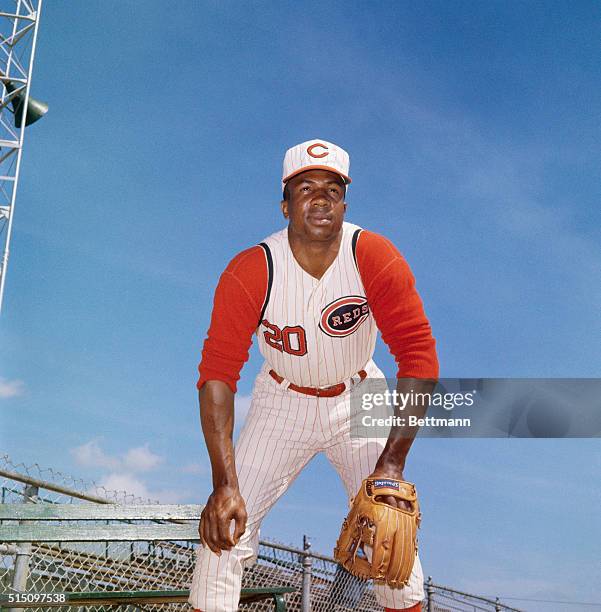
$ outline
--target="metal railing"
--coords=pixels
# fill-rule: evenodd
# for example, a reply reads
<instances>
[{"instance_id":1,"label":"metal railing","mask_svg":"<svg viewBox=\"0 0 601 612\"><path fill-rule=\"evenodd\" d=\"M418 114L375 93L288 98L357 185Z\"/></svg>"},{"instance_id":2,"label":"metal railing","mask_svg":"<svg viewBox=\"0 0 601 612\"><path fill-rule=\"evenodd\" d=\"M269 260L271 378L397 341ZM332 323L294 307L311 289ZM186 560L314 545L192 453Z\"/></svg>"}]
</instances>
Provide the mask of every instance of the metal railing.
<instances>
[{"instance_id":1,"label":"metal railing","mask_svg":"<svg viewBox=\"0 0 601 612\"><path fill-rule=\"evenodd\" d=\"M124 542L34 543L17 546L0 542L0 591L14 590L43 593L55 592L125 590L130 591L183 589L190 585L196 557L196 544L188 542ZM330 557L313 552L308 541L304 537L303 548L299 549L277 542L260 540L257 562L245 570L243 587L278 586L294 586L298 590L288 597L288 610L295 612L380 611L371 583L360 580L349 574ZM145 504L158 502L133 496L125 492L110 491L93 483L74 479L51 469L13 464L8 456L0 457L0 503L77 503L81 500L96 503ZM424 608L427 612L476 611L516 611L498 601L477 596L435 584L430 577L425 585L426 597ZM139 606L129 605L122 608L133 610L190 610L188 604L171 603ZM246 605L245 610L269 610L271 606L265 602ZM85 606L86 610L104 611L109 608L99 606ZM75 610L67 607L53 610Z\"/></svg>"}]
</instances>

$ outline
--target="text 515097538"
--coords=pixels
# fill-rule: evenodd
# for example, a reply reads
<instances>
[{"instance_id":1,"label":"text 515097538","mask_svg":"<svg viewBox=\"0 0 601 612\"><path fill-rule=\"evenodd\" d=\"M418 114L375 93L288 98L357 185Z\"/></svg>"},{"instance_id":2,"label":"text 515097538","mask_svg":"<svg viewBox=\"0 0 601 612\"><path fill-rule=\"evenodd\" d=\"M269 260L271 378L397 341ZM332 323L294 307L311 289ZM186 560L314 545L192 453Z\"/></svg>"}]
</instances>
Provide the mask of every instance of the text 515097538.
<instances>
[{"instance_id":1,"label":"text 515097538","mask_svg":"<svg viewBox=\"0 0 601 612\"><path fill-rule=\"evenodd\" d=\"M41 604L60 603L66 603L68 600L68 593L56 592L47 593L41 592L12 592L10 593L0 593L0 606L8 604L26 604L37 603Z\"/></svg>"}]
</instances>

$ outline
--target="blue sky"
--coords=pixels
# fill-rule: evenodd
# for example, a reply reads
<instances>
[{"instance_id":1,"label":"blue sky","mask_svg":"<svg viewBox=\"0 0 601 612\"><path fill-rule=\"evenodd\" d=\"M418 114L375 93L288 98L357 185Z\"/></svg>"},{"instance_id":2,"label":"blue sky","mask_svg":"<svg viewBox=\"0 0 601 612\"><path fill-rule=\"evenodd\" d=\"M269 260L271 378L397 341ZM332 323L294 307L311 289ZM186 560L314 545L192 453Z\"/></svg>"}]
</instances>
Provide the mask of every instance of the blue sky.
<instances>
[{"instance_id":1,"label":"blue sky","mask_svg":"<svg viewBox=\"0 0 601 612\"><path fill-rule=\"evenodd\" d=\"M45 4L31 93L51 104L47 117L27 131L0 334L0 444L15 460L40 464L156 499L201 504L210 491L210 474L199 426L194 380L218 275L234 254L284 226L279 210L281 160L287 147L316 136L338 143L350 152L352 181L346 218L392 239L411 264L436 337L443 376L599 377L601 233L599 141L601 15L595 2L264 3L206 2L98 2ZM486 595L601 603L599 480L601 453L598 440L417 440L405 475L418 483L424 512L421 546L425 571L440 583ZM318 550L330 554L346 507L341 484L323 459L314 461L264 523L263 536L299 545L307 532ZM241 422L260 359L255 349L239 383ZM591 610L600 608L507 600L527 610ZM395 372L387 348L379 343L375 359L387 373Z\"/></svg>"}]
</instances>

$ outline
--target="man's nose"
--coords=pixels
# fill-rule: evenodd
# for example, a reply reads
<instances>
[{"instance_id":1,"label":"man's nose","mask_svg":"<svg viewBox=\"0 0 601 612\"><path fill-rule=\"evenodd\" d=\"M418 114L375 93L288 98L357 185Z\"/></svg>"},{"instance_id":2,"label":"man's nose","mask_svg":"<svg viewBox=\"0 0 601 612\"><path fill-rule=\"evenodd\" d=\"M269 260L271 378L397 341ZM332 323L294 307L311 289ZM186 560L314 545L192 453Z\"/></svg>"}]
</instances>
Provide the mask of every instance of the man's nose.
<instances>
[{"instance_id":1,"label":"man's nose","mask_svg":"<svg viewBox=\"0 0 601 612\"><path fill-rule=\"evenodd\" d=\"M331 204L330 198L327 197L326 192L325 188L317 192L311 202L314 206L327 206Z\"/></svg>"}]
</instances>

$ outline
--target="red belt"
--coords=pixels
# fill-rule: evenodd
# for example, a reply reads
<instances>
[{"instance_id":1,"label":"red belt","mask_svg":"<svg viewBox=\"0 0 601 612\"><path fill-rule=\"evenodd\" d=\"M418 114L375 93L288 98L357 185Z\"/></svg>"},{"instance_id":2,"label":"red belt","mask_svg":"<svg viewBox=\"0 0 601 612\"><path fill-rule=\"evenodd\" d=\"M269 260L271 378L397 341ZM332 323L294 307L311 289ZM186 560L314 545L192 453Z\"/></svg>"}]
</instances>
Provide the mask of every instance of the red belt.
<instances>
[{"instance_id":1,"label":"red belt","mask_svg":"<svg viewBox=\"0 0 601 612\"><path fill-rule=\"evenodd\" d=\"M316 397L334 397L340 395L346 390L347 386L345 383L339 383L335 385L321 388L311 387L306 387L298 386L290 382L288 388L294 391ZM270 370L269 374L279 385L284 381L283 377L277 374L274 370ZM357 374L362 382L367 376L366 370L360 370Z\"/></svg>"}]
</instances>

